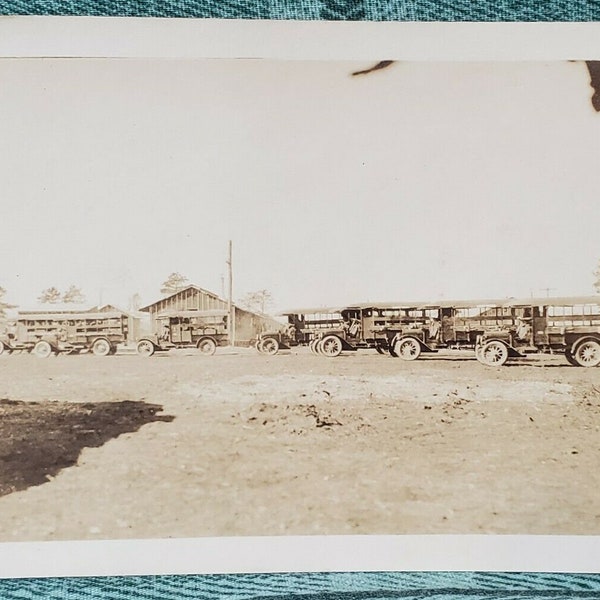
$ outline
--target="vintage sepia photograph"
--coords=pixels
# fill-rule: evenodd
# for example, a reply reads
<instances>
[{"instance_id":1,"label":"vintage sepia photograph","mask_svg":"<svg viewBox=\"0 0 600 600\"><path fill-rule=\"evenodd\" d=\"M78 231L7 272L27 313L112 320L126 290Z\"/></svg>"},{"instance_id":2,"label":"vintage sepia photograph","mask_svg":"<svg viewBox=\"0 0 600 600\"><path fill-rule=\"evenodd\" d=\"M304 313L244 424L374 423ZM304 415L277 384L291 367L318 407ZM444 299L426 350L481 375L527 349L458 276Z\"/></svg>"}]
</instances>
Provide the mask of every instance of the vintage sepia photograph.
<instances>
[{"instance_id":1,"label":"vintage sepia photograph","mask_svg":"<svg viewBox=\"0 0 600 600\"><path fill-rule=\"evenodd\" d=\"M245 59L0 59L0 173L3 182L0 287L0 542L354 534L600 534L600 368L600 210L600 63L592 61L513 62L307 61Z\"/></svg>"}]
</instances>

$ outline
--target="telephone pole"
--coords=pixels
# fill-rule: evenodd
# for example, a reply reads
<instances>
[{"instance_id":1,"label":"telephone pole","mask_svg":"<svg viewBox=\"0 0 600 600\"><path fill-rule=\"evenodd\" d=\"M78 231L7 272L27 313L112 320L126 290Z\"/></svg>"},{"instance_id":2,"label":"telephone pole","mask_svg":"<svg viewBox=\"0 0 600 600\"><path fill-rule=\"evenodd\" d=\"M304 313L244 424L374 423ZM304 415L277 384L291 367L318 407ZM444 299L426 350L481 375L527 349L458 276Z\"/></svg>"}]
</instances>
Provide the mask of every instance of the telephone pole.
<instances>
[{"instance_id":1,"label":"telephone pole","mask_svg":"<svg viewBox=\"0 0 600 600\"><path fill-rule=\"evenodd\" d=\"M229 321L228 325L229 345L234 347L235 341L235 308L233 304L233 280L232 257L232 242L230 239L228 246L228 257L227 261L229 285L228 303Z\"/></svg>"}]
</instances>

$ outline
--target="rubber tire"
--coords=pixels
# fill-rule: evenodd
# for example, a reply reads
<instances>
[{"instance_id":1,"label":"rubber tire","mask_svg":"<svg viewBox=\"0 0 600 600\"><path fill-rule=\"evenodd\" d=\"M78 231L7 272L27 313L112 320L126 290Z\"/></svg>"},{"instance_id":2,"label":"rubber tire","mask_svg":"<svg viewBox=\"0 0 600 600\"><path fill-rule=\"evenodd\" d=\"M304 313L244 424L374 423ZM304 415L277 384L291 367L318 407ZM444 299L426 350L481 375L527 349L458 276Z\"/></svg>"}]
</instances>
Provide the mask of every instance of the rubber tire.
<instances>
[{"instance_id":1,"label":"rubber tire","mask_svg":"<svg viewBox=\"0 0 600 600\"><path fill-rule=\"evenodd\" d=\"M92 346L91 351L95 356L108 356L111 352L111 345L109 341L105 339L102 338L95 340Z\"/></svg>"},{"instance_id":2,"label":"rubber tire","mask_svg":"<svg viewBox=\"0 0 600 600\"><path fill-rule=\"evenodd\" d=\"M36 343L32 351L33 354L40 358L48 358L52 353L52 346L46 340L41 340Z\"/></svg>"},{"instance_id":3,"label":"rubber tire","mask_svg":"<svg viewBox=\"0 0 600 600\"><path fill-rule=\"evenodd\" d=\"M401 338L394 346L394 351L399 358L406 361L412 361L418 359L421 353L421 346L417 340L413 338Z\"/></svg>"},{"instance_id":4,"label":"rubber tire","mask_svg":"<svg viewBox=\"0 0 600 600\"><path fill-rule=\"evenodd\" d=\"M341 339L334 335L326 335L320 342L318 346L319 351L322 355L327 357L332 358L336 357L340 355L343 349L343 345Z\"/></svg>"},{"instance_id":5,"label":"rubber tire","mask_svg":"<svg viewBox=\"0 0 600 600\"><path fill-rule=\"evenodd\" d=\"M586 340L577 346L574 357L578 364L583 367L595 367L600 365L600 342L593 340ZM586 358L586 349L588 354L589 358Z\"/></svg>"},{"instance_id":6,"label":"rubber tire","mask_svg":"<svg viewBox=\"0 0 600 600\"><path fill-rule=\"evenodd\" d=\"M261 345L263 354L273 356L271 355L275 355L279 352L280 346L278 340L272 337L267 337L262 340Z\"/></svg>"},{"instance_id":7,"label":"rubber tire","mask_svg":"<svg viewBox=\"0 0 600 600\"><path fill-rule=\"evenodd\" d=\"M197 343L197 347L201 354L205 356L211 356L215 354L217 346L216 342L210 338L203 338Z\"/></svg>"},{"instance_id":8,"label":"rubber tire","mask_svg":"<svg viewBox=\"0 0 600 600\"><path fill-rule=\"evenodd\" d=\"M0 355L4 353L5 350L7 350L6 346L4 342L0 341Z\"/></svg>"},{"instance_id":9,"label":"rubber tire","mask_svg":"<svg viewBox=\"0 0 600 600\"><path fill-rule=\"evenodd\" d=\"M483 346L484 345L478 345L480 346L475 346L474 353L475 351L475 356L478 361L484 364L485 364L481 353Z\"/></svg>"},{"instance_id":10,"label":"rubber tire","mask_svg":"<svg viewBox=\"0 0 600 600\"><path fill-rule=\"evenodd\" d=\"M488 366L503 366L508 361L508 348L503 342L496 340L491 340L483 345L480 351L480 362Z\"/></svg>"},{"instance_id":11,"label":"rubber tire","mask_svg":"<svg viewBox=\"0 0 600 600\"><path fill-rule=\"evenodd\" d=\"M569 348L565 348L564 354L565 358L570 365L578 367L581 366L577 361L573 355Z\"/></svg>"},{"instance_id":12,"label":"rubber tire","mask_svg":"<svg viewBox=\"0 0 600 600\"><path fill-rule=\"evenodd\" d=\"M136 350L139 355L145 357L149 357L154 354L156 349L153 343L149 340L142 340L137 343Z\"/></svg>"}]
</instances>

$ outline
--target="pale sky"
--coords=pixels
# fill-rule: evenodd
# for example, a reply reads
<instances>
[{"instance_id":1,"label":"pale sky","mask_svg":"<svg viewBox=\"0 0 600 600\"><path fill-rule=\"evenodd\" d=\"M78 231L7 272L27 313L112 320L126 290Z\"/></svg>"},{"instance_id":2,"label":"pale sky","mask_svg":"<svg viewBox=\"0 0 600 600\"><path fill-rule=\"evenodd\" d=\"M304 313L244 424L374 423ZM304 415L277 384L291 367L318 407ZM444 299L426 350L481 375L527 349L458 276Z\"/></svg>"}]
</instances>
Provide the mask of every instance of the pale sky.
<instances>
[{"instance_id":1,"label":"pale sky","mask_svg":"<svg viewBox=\"0 0 600 600\"><path fill-rule=\"evenodd\" d=\"M80 285L91 305L101 300L126 306L131 295L139 292L145 305L159 298L160 285L171 271L179 271L196 284L220 294L229 238L234 246L234 299L256 289L270 289L275 301L273 308L348 304L365 300L472 298L543 295L592 294L593 274L599 259L600 117L592 108L588 73L583 63L396 63L387 69L356 78L349 75L369 63L238 60L110 60L0 59L0 165L2 220L0 285L7 290L7 301L30 307L44 288Z\"/></svg>"}]
</instances>

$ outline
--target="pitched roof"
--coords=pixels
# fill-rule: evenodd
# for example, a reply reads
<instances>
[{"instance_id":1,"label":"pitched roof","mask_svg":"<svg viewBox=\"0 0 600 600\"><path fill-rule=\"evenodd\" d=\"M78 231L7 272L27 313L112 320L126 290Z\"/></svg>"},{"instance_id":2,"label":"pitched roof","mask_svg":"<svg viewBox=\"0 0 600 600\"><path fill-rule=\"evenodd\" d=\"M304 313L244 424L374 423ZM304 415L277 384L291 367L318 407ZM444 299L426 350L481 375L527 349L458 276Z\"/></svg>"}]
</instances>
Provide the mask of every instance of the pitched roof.
<instances>
[{"instance_id":1,"label":"pitched roof","mask_svg":"<svg viewBox=\"0 0 600 600\"><path fill-rule=\"evenodd\" d=\"M216 294L193 284L191 284L169 295L165 296L154 302L150 304L139 309L140 311L144 312L148 312L150 308L159 304L165 301L191 289L193 289L199 292L210 296L215 299L227 302L227 300L221 298Z\"/></svg>"}]
</instances>

